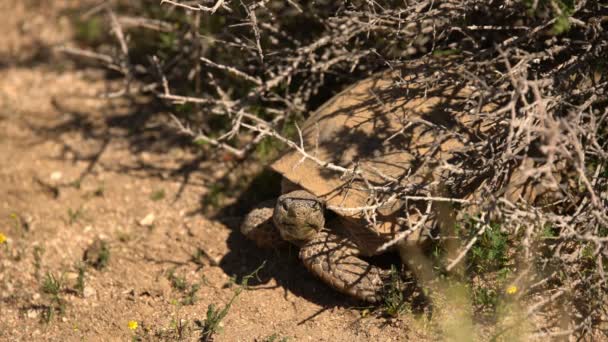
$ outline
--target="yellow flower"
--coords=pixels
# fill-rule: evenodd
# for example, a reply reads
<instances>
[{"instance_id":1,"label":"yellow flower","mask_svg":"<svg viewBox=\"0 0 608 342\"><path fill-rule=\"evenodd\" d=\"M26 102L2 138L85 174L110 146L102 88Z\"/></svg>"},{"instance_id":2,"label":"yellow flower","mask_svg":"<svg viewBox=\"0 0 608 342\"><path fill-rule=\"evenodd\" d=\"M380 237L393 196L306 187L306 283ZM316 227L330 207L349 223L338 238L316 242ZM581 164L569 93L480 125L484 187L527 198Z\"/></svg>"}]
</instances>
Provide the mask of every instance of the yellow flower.
<instances>
[{"instance_id":1,"label":"yellow flower","mask_svg":"<svg viewBox=\"0 0 608 342\"><path fill-rule=\"evenodd\" d=\"M2 244L6 242L7 240L6 234L5 236L3 233L0 233L0 244Z\"/></svg>"},{"instance_id":2,"label":"yellow flower","mask_svg":"<svg viewBox=\"0 0 608 342\"><path fill-rule=\"evenodd\" d=\"M508 287L507 286L506 293L510 295L514 295L518 290L517 286L513 285L512 285Z\"/></svg>"},{"instance_id":3,"label":"yellow flower","mask_svg":"<svg viewBox=\"0 0 608 342\"><path fill-rule=\"evenodd\" d=\"M138 322L136 321L129 321L128 324L128 328L131 330L136 330L138 327Z\"/></svg>"}]
</instances>

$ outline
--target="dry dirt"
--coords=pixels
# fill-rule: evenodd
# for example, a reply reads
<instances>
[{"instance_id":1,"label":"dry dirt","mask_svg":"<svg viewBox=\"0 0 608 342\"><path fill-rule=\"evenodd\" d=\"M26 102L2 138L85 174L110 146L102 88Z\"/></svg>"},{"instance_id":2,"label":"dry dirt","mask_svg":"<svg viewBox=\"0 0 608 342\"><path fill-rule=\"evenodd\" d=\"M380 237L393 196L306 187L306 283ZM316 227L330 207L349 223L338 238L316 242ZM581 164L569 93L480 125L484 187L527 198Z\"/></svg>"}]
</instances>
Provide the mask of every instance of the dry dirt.
<instances>
[{"instance_id":1,"label":"dry dirt","mask_svg":"<svg viewBox=\"0 0 608 342\"><path fill-rule=\"evenodd\" d=\"M116 85L97 69L85 67L53 49L58 45L72 41L71 10L85 8L85 1L4 1L0 2L2 42L0 48L0 231L8 239L0 247L0 340L14 341L51 340L128 340L136 336L144 340L198 340L201 335L195 321L204 321L210 303L220 308L232 299L243 278L265 262L264 267L234 301L221 325L223 330L214 337L216 341L263 341L272 337L294 341L396 341L433 339L432 333L424 327L424 319L408 315L387 319L361 309L360 304L331 290L311 276L297 260L294 249L260 250L238 233L239 221L245 213L240 209L213 216L207 214L205 196L222 178L227 167L194 147L167 124L166 117L156 114L138 99L100 99L95 96ZM109 264L101 270L86 266L84 288L78 289L78 267L88 246L98 239L106 241L109 248ZM62 280L63 286L59 296L65 307L63 315L55 309L60 307L42 287L49 273ZM183 303L193 284L201 284L193 304ZM175 279L185 278L187 289L181 292L170 280L171 272ZM138 327L131 331L128 321L137 321ZM47 323L44 319L49 312L55 312ZM258 172L260 167L251 167L251 174Z\"/></svg>"}]
</instances>

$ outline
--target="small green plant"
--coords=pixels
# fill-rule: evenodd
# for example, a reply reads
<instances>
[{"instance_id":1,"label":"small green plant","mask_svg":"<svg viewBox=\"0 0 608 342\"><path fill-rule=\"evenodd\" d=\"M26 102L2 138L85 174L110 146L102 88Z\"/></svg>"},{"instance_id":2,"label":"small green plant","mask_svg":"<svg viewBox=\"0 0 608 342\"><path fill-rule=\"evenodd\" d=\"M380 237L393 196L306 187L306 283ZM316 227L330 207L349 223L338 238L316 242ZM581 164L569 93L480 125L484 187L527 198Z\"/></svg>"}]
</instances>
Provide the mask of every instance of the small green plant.
<instances>
[{"instance_id":1,"label":"small green plant","mask_svg":"<svg viewBox=\"0 0 608 342\"><path fill-rule=\"evenodd\" d=\"M203 274L201 276L201 284L207 286L211 285L210 284L210 283L207 277Z\"/></svg>"},{"instance_id":2,"label":"small green plant","mask_svg":"<svg viewBox=\"0 0 608 342\"><path fill-rule=\"evenodd\" d=\"M155 201L159 201L165 198L165 192L162 188L151 193L150 198L150 200Z\"/></svg>"},{"instance_id":3,"label":"small green plant","mask_svg":"<svg viewBox=\"0 0 608 342\"><path fill-rule=\"evenodd\" d=\"M265 266L266 261L263 261L263 263L250 273L246 275L244 275L241 279L239 283L238 279L238 275L234 275L230 276L227 282L223 286L223 288L231 288L235 287L239 290L243 289L247 290L249 286L249 281L255 277L259 282L258 272Z\"/></svg>"},{"instance_id":4,"label":"small green plant","mask_svg":"<svg viewBox=\"0 0 608 342\"><path fill-rule=\"evenodd\" d=\"M469 267L476 272L496 271L506 267L508 260L507 253L509 245L508 242L508 235L500 230L499 226L495 224L490 224L486 229L484 233L479 236L478 239L471 249L468 256L468 263Z\"/></svg>"},{"instance_id":5,"label":"small green plant","mask_svg":"<svg viewBox=\"0 0 608 342\"><path fill-rule=\"evenodd\" d=\"M553 5L558 9L556 19L553 25L552 33L555 35L559 35L566 32L570 29L571 25L569 18L574 11L575 7L575 0L562 0L564 1L556 0L552 0Z\"/></svg>"},{"instance_id":6,"label":"small green plant","mask_svg":"<svg viewBox=\"0 0 608 342\"><path fill-rule=\"evenodd\" d=\"M260 141L260 142L256 147L256 156L262 161L267 161L276 157L283 146L281 142L271 137L266 137Z\"/></svg>"},{"instance_id":7,"label":"small green plant","mask_svg":"<svg viewBox=\"0 0 608 342\"><path fill-rule=\"evenodd\" d=\"M586 259L590 261L594 261L595 257L595 245L591 243L585 243L583 248L582 249L581 253L581 257Z\"/></svg>"},{"instance_id":8,"label":"small green plant","mask_svg":"<svg viewBox=\"0 0 608 342\"><path fill-rule=\"evenodd\" d=\"M197 248L195 252L193 254L190 260L195 264L201 268L204 266L203 258L205 257L205 253L202 249L198 248Z\"/></svg>"},{"instance_id":9,"label":"small green plant","mask_svg":"<svg viewBox=\"0 0 608 342\"><path fill-rule=\"evenodd\" d=\"M163 340L167 340L174 339L179 341L183 340L189 336L191 330L189 322L187 320L178 318L172 318L170 325L169 334L165 333L156 335Z\"/></svg>"},{"instance_id":10,"label":"small green plant","mask_svg":"<svg viewBox=\"0 0 608 342\"><path fill-rule=\"evenodd\" d=\"M551 224L545 224L543 227L541 236L544 238L554 238L558 236L558 234Z\"/></svg>"},{"instance_id":11,"label":"small green plant","mask_svg":"<svg viewBox=\"0 0 608 342\"><path fill-rule=\"evenodd\" d=\"M391 266L390 274L391 278L390 282L387 284L383 298L384 301L383 306L383 312L387 315L391 317L396 317L398 316L409 308L408 303L404 297L403 291L404 285L402 280L395 266Z\"/></svg>"},{"instance_id":12,"label":"small green plant","mask_svg":"<svg viewBox=\"0 0 608 342\"><path fill-rule=\"evenodd\" d=\"M221 325L222 320L226 317L233 303L238 296L241 292L239 288L239 290L235 291L231 299L223 308L219 309L213 304L209 304L206 315L206 319L202 322L198 321L196 322L198 326L201 331L201 342L209 342L213 340L213 336L221 331L222 328Z\"/></svg>"},{"instance_id":13,"label":"small green plant","mask_svg":"<svg viewBox=\"0 0 608 342\"><path fill-rule=\"evenodd\" d=\"M67 212L68 218L68 224L71 225L75 223L82 218L83 214L83 212L82 208L79 208L75 210L68 208Z\"/></svg>"},{"instance_id":14,"label":"small green plant","mask_svg":"<svg viewBox=\"0 0 608 342\"><path fill-rule=\"evenodd\" d=\"M105 30L104 25L100 17L93 17L87 20L75 22L76 34L76 39L87 45L94 46L99 44L104 41L105 37Z\"/></svg>"},{"instance_id":15,"label":"small green plant","mask_svg":"<svg viewBox=\"0 0 608 342\"><path fill-rule=\"evenodd\" d=\"M42 285L41 290L45 293L54 296L58 296L62 288L63 284L63 277L59 278L58 278L53 274L49 272L46 275Z\"/></svg>"},{"instance_id":16,"label":"small green plant","mask_svg":"<svg viewBox=\"0 0 608 342\"><path fill-rule=\"evenodd\" d=\"M82 185L82 184L81 180L75 180L71 182L70 181L69 185L79 190L81 189Z\"/></svg>"},{"instance_id":17,"label":"small green plant","mask_svg":"<svg viewBox=\"0 0 608 342\"><path fill-rule=\"evenodd\" d=\"M240 285L243 289L247 290L249 285L249 281L254 278L255 278L259 281L260 281L258 273L264 267L266 263L266 260L264 260L261 265L256 268L255 270L248 274L244 276L243 277L241 281Z\"/></svg>"},{"instance_id":18,"label":"small green plant","mask_svg":"<svg viewBox=\"0 0 608 342\"><path fill-rule=\"evenodd\" d=\"M63 274L59 279L52 273L48 272L41 286L41 291L50 297L50 302L51 304L45 307L41 318L43 322L48 323L53 319L55 311L62 315L65 313L65 308L66 304L64 299L60 295L63 288L64 279L63 278Z\"/></svg>"},{"instance_id":19,"label":"small green plant","mask_svg":"<svg viewBox=\"0 0 608 342\"><path fill-rule=\"evenodd\" d=\"M75 287L74 287L77 293L82 297L84 296L85 280L86 272L86 268L84 264L80 262L78 262L75 266L77 270L78 274L76 281Z\"/></svg>"},{"instance_id":20,"label":"small green plant","mask_svg":"<svg viewBox=\"0 0 608 342\"><path fill-rule=\"evenodd\" d=\"M171 269L168 273L167 278L171 283L171 286L175 289L179 291L184 291L188 288L188 284L185 278L186 277L176 275L175 273L175 269Z\"/></svg>"},{"instance_id":21,"label":"small green plant","mask_svg":"<svg viewBox=\"0 0 608 342\"><path fill-rule=\"evenodd\" d=\"M486 287L479 287L473 290L473 302L478 305L491 310L495 310L497 305L499 301L499 297L498 293L494 289Z\"/></svg>"},{"instance_id":22,"label":"small green plant","mask_svg":"<svg viewBox=\"0 0 608 342\"><path fill-rule=\"evenodd\" d=\"M183 305L191 305L195 304L198 299L196 295L200 289L201 284L197 283L190 285L183 276L179 276L175 274L175 269L173 269L168 272L167 279L171 282L171 286L175 289L185 294L180 302Z\"/></svg>"},{"instance_id":23,"label":"small green plant","mask_svg":"<svg viewBox=\"0 0 608 342\"><path fill-rule=\"evenodd\" d=\"M236 298L242 293L243 289L247 289L249 280L258 276L258 272L265 266L266 260L260 265L254 271L242 277L240 284L234 290L234 294L228 303L221 309L216 308L215 304L210 304L207 309L206 318L204 321L195 321L201 332L201 341L205 342L209 342L213 340L213 336L221 331L221 323L228 313ZM233 279L231 284L237 284Z\"/></svg>"},{"instance_id":24,"label":"small green plant","mask_svg":"<svg viewBox=\"0 0 608 342\"><path fill-rule=\"evenodd\" d=\"M98 270L102 270L108 266L109 262L111 253L107 242L103 240L99 239L93 242L87 249L84 255L84 261L90 266Z\"/></svg>"},{"instance_id":25,"label":"small green plant","mask_svg":"<svg viewBox=\"0 0 608 342\"><path fill-rule=\"evenodd\" d=\"M11 213L13 214L10 214L11 221L13 222L13 226L16 232L21 230L27 233L30 229L28 222L20 215L16 213Z\"/></svg>"},{"instance_id":26,"label":"small green plant","mask_svg":"<svg viewBox=\"0 0 608 342\"><path fill-rule=\"evenodd\" d=\"M573 0L524 0L524 2L528 8L528 13L530 16L534 16L538 13L546 12L550 12L555 20L552 27L551 32L554 35L559 35L568 32L571 26L569 18L574 12L576 2Z\"/></svg>"},{"instance_id":27,"label":"small green plant","mask_svg":"<svg viewBox=\"0 0 608 342\"><path fill-rule=\"evenodd\" d=\"M214 208L218 207L222 202L225 196L226 186L216 183L211 186L209 190L205 195L203 201L205 206L210 206L208 207Z\"/></svg>"},{"instance_id":28,"label":"small green plant","mask_svg":"<svg viewBox=\"0 0 608 342\"><path fill-rule=\"evenodd\" d=\"M181 301L182 305L194 305L198 299L196 295L199 290L201 285L199 284L192 284L190 288L186 293L184 297Z\"/></svg>"},{"instance_id":29,"label":"small green plant","mask_svg":"<svg viewBox=\"0 0 608 342\"><path fill-rule=\"evenodd\" d=\"M41 322L48 324L49 323L53 320L54 314L54 308L51 306L44 306L43 309L41 317Z\"/></svg>"},{"instance_id":30,"label":"small green plant","mask_svg":"<svg viewBox=\"0 0 608 342\"><path fill-rule=\"evenodd\" d=\"M41 279L40 278L40 273L42 262L42 257L45 251L43 247L39 246L34 246L33 253L34 260L33 264L34 268L34 275L37 280Z\"/></svg>"},{"instance_id":31,"label":"small green plant","mask_svg":"<svg viewBox=\"0 0 608 342\"><path fill-rule=\"evenodd\" d=\"M108 265L110 257L110 250L107 244L108 243L103 242L101 250L99 256L98 261L95 268L99 270L103 269Z\"/></svg>"}]
</instances>

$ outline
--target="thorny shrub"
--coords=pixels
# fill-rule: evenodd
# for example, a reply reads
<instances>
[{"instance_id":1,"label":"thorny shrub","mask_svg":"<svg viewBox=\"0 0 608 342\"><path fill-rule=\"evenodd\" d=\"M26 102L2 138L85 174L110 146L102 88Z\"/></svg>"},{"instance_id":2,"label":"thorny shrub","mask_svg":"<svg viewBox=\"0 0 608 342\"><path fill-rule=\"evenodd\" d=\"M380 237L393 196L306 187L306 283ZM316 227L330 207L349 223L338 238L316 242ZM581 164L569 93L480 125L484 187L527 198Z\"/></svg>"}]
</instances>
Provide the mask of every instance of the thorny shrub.
<instances>
[{"instance_id":1,"label":"thorny shrub","mask_svg":"<svg viewBox=\"0 0 608 342\"><path fill-rule=\"evenodd\" d=\"M523 318L545 317L535 328L537 336L607 335L608 304L608 162L608 5L597 0L487 0L329 1L275 0L253 1L161 1L106 2L80 15L79 46L64 47L63 51L97 60L125 79L124 87L105 96L127 96L140 93L151 94L168 105L177 128L199 143L234 154L236 160L247 158L277 142L298 147L295 124L340 89L375 72L400 65L412 59L450 57L453 62L444 75L449 83L474 85L478 92L468 100L473 114L493 123L492 135L469 141L466 151L480 162L473 165L451 164L464 177L483 176L478 206L483 211L469 226L472 231L442 271L452 271L472 250L476 256L489 254L479 249L492 245L485 230L499 237L508 236L510 250L500 255L501 260L509 257L518 268L514 283L530 305ZM509 201L505 194L505 178L517 169L530 181L552 191L556 195L542 202ZM398 196L430 194L426 192L400 193L404 189L387 184L382 188Z\"/></svg>"}]
</instances>

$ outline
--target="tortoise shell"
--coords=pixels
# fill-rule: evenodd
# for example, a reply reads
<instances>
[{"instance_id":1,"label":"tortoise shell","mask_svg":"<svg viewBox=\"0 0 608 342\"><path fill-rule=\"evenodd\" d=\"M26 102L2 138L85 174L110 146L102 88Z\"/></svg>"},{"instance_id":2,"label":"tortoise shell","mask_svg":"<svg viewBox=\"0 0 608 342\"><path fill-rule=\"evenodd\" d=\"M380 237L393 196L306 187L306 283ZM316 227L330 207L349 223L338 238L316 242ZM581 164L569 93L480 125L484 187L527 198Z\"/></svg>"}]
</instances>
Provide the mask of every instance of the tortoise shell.
<instances>
[{"instance_id":1,"label":"tortoise shell","mask_svg":"<svg viewBox=\"0 0 608 342\"><path fill-rule=\"evenodd\" d=\"M403 194L414 196L444 196L460 198L471 198L484 179L484 174L474 174L480 163L479 158L467 148L468 142L491 138L498 125L481 114L495 108L491 103L478 107L481 91L454 73L458 68L458 60L445 58L425 58L375 75L351 86L335 96L312 114L304 123L301 129L302 141L297 143L307 152L308 158L295 149L288 150L272 163L271 168L280 173L287 179L322 199L329 208L351 223L349 230L357 229L357 240L371 250L405 228L396 218L409 216L414 222L429 202L404 198ZM458 163L470 166L470 174L460 175L449 166ZM397 189L401 196L390 196L390 192L382 189ZM371 210L360 210L365 207Z\"/></svg>"}]
</instances>

